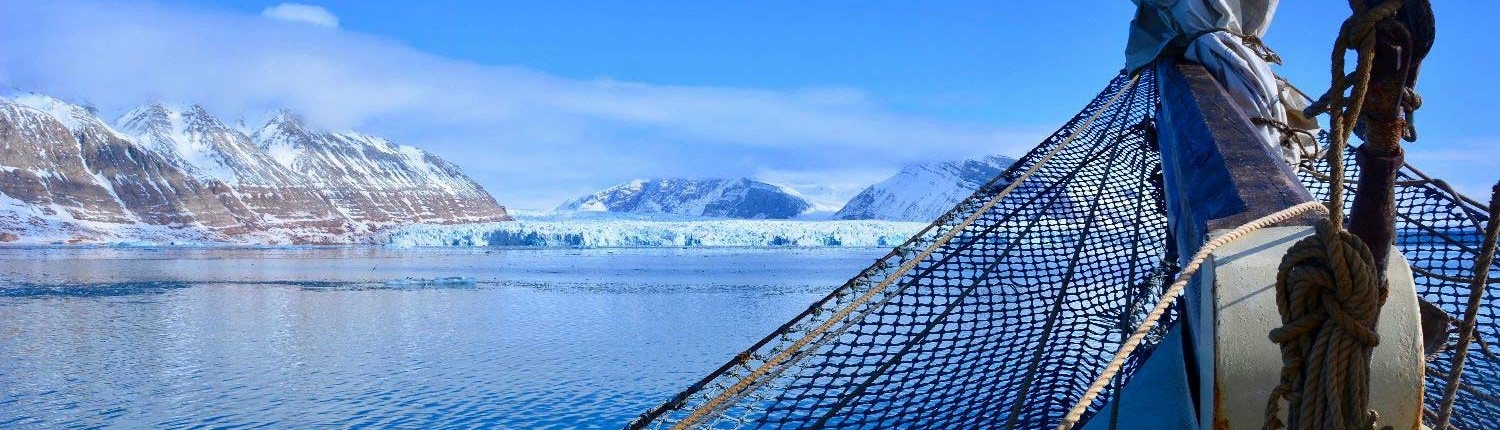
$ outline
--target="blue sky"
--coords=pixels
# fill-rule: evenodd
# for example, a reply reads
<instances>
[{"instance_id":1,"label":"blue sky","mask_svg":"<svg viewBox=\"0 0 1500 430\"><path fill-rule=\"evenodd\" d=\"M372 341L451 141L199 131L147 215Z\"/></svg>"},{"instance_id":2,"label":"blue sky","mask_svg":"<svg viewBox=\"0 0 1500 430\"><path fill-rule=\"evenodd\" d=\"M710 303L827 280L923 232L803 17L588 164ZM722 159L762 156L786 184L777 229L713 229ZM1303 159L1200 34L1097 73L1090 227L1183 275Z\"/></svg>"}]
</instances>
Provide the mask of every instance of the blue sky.
<instances>
[{"instance_id":1,"label":"blue sky","mask_svg":"<svg viewBox=\"0 0 1500 430\"><path fill-rule=\"evenodd\" d=\"M1124 0L1068 0L1044 2L932 1L568 2L431 1L427 2L323 1L291 6L268 0L96 2L67 0L56 2L8 2L0 7L0 82L96 103L106 112L119 112L149 97L184 103L199 103L230 119L277 107L293 108L324 127L360 129L428 149L460 164L508 206L544 209L576 195L634 178L666 176L710 177L749 176L844 197L910 163L996 153L1017 156L1071 115L1119 69L1132 3ZM1500 175L1500 109L1492 81L1500 56L1483 42L1500 5L1485 1L1447 1L1438 5L1440 40L1422 76L1421 142L1410 147L1409 161L1479 197ZM1340 2L1284 2L1266 41L1288 61L1279 71L1311 93L1327 86L1329 46L1339 21L1348 13Z\"/></svg>"}]
</instances>

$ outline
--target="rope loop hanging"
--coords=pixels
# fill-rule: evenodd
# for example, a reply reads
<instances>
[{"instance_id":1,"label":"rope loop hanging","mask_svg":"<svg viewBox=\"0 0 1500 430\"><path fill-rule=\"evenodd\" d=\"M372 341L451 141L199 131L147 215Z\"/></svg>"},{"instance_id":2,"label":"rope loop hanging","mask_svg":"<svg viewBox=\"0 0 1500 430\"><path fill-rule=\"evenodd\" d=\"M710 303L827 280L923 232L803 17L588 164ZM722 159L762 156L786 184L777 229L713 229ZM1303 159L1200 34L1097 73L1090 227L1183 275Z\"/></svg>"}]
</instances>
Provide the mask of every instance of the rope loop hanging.
<instances>
[{"instance_id":1,"label":"rope loop hanging","mask_svg":"<svg viewBox=\"0 0 1500 430\"><path fill-rule=\"evenodd\" d=\"M1343 226L1343 196L1344 180L1343 151L1359 117L1366 96L1373 66L1373 55L1376 41L1375 28L1380 21L1396 16L1402 5L1402 0L1387 0L1372 8L1366 6L1363 0L1349 0L1353 15L1342 24L1340 34L1336 39L1331 57L1332 84L1328 92L1309 108L1307 114L1311 116L1325 110L1330 116L1330 146L1327 157L1334 178L1329 203L1333 228L1342 230ZM1345 50L1354 49L1358 53L1356 69L1352 74L1345 75ZM1348 99L1343 95L1346 89L1351 89Z\"/></svg>"},{"instance_id":2,"label":"rope loop hanging","mask_svg":"<svg viewBox=\"0 0 1500 430\"><path fill-rule=\"evenodd\" d=\"M1300 158L1303 162L1307 162L1318 156L1316 153L1309 153L1310 151L1303 148L1297 141L1299 136L1315 142L1317 137L1312 130L1308 130L1295 127L1284 121L1266 117L1252 117L1250 120L1252 124L1259 126L1266 126L1275 129L1280 135L1280 144L1282 148L1292 148L1301 152Z\"/></svg>"}]
</instances>

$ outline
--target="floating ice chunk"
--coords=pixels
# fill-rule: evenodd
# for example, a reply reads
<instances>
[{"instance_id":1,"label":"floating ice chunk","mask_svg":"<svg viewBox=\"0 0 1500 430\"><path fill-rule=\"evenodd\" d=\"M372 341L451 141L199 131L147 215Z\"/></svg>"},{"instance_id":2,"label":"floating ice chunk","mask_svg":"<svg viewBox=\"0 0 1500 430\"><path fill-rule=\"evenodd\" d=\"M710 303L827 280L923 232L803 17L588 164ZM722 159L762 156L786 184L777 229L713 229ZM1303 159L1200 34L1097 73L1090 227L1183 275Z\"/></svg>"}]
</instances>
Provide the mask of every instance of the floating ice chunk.
<instances>
[{"instance_id":1,"label":"floating ice chunk","mask_svg":"<svg viewBox=\"0 0 1500 430\"><path fill-rule=\"evenodd\" d=\"M422 278L406 277L406 278L391 280L384 283L389 287L418 287L441 286L445 287L462 286L475 286L475 279L471 277L452 277Z\"/></svg>"}]
</instances>

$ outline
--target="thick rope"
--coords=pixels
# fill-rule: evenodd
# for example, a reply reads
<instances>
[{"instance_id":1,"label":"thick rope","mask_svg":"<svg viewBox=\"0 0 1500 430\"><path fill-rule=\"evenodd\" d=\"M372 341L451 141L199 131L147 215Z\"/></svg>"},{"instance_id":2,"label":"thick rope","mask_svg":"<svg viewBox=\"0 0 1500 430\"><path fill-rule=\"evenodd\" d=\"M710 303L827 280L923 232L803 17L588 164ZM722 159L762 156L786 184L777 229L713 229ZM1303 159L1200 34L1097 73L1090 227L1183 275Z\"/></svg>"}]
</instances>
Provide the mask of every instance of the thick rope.
<instances>
[{"instance_id":1,"label":"thick rope","mask_svg":"<svg viewBox=\"0 0 1500 430\"><path fill-rule=\"evenodd\" d=\"M1260 218L1249 222L1204 244L1183 269L1139 327L1121 345L1114 357L1064 417L1056 430L1071 430L1106 386L1110 383L1123 367L1125 362L1139 346L1176 299L1182 294L1188 284L1209 256L1218 249L1259 230L1313 211L1326 214L1328 209L1320 202L1306 202Z\"/></svg>"},{"instance_id":2,"label":"thick rope","mask_svg":"<svg viewBox=\"0 0 1500 430\"><path fill-rule=\"evenodd\" d=\"M758 379L772 372L801 349L845 319L858 308L873 299L914 267L952 239L991 209L1070 144L1118 100L1132 89L1139 80L1141 75L1136 75L1066 138L1002 190L960 223L936 240L920 253L910 259L880 283L867 291L815 328L777 354L769 358L760 366L715 397L697 408L672 428L678 430L694 428L701 421L722 405L739 396Z\"/></svg>"},{"instance_id":3,"label":"thick rope","mask_svg":"<svg viewBox=\"0 0 1500 430\"><path fill-rule=\"evenodd\" d=\"M1358 120L1369 88L1373 66L1377 24L1398 14L1402 0L1388 0L1370 9L1363 0L1349 0L1352 15L1343 24L1333 47L1331 66L1332 86L1311 111L1325 105L1330 117L1330 146L1327 157L1331 170L1329 220L1318 225L1316 234L1295 244L1282 261L1277 277L1277 302L1284 326L1271 331L1270 339L1281 346L1283 365L1279 383L1267 403L1263 429L1276 430L1291 424L1293 429L1369 429L1379 417L1369 409L1369 364L1373 348L1379 341L1373 330L1386 294L1376 262L1365 244L1343 228L1345 173L1342 155ZM1357 51L1357 62L1354 73L1345 75L1344 53L1351 49ZM1287 423L1278 416L1282 399L1288 402ZM1345 88L1351 89L1349 98L1344 97Z\"/></svg>"},{"instance_id":4,"label":"thick rope","mask_svg":"<svg viewBox=\"0 0 1500 430\"><path fill-rule=\"evenodd\" d=\"M1279 385L1275 388L1266 408L1264 430L1276 430L1287 426L1278 416L1281 399L1289 402L1288 421L1297 429L1370 429L1377 418L1368 408L1371 351L1380 342L1374 327L1386 294L1369 250L1358 237L1344 230L1335 230L1331 222L1325 220L1316 226L1316 233L1293 245L1281 262L1277 276L1277 305L1284 325L1271 331L1270 339L1281 346L1283 364Z\"/></svg>"},{"instance_id":5,"label":"thick rope","mask_svg":"<svg viewBox=\"0 0 1500 430\"><path fill-rule=\"evenodd\" d=\"M1478 337L1475 331L1477 312L1481 305L1481 300L1486 289L1488 276L1496 251L1497 241L1500 237L1500 182L1493 187L1484 242L1478 254L1474 268L1474 275L1462 325L1459 330L1461 334L1457 344L1451 372L1448 379L1436 422L1439 429L1447 429L1448 425L1468 353L1470 340ZM1488 354L1488 348L1483 349Z\"/></svg>"}]
</instances>

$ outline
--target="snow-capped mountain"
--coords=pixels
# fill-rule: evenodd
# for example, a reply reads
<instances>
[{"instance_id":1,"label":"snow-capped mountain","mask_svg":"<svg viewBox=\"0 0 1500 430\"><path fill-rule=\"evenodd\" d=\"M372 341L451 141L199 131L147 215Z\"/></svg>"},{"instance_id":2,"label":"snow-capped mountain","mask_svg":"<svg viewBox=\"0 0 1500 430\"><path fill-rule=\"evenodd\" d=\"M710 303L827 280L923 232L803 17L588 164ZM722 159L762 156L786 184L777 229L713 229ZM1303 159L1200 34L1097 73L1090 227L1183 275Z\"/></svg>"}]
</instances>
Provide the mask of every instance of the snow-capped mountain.
<instances>
[{"instance_id":1,"label":"snow-capped mountain","mask_svg":"<svg viewBox=\"0 0 1500 430\"><path fill-rule=\"evenodd\" d=\"M1001 156L989 156L978 158L907 166L895 175L860 192L834 215L834 219L868 219L927 222L937 218L1009 167L1016 160Z\"/></svg>"},{"instance_id":2,"label":"snow-capped mountain","mask_svg":"<svg viewBox=\"0 0 1500 430\"><path fill-rule=\"evenodd\" d=\"M741 178L737 179L670 179L638 180L615 186L563 204L556 210L565 211L614 212L644 214L661 214L746 219L784 219L793 218L811 210L813 206L795 191L781 186Z\"/></svg>"},{"instance_id":3,"label":"snow-capped mountain","mask_svg":"<svg viewBox=\"0 0 1500 430\"><path fill-rule=\"evenodd\" d=\"M73 128L84 129L92 124L77 120L69 107L52 106L49 99L27 99L49 109L45 111L10 101L0 102L0 192L11 198L37 207L38 213L88 221L123 223L133 220L104 178L97 176L89 169L83 149L73 132ZM55 118L50 112L61 114Z\"/></svg>"},{"instance_id":4,"label":"snow-capped mountain","mask_svg":"<svg viewBox=\"0 0 1500 430\"><path fill-rule=\"evenodd\" d=\"M296 173L274 162L267 152L258 147L243 133L232 128L197 105L179 109L156 102L150 102L128 112L116 120L116 129L130 136L188 176L222 190L235 201L231 204L241 213L240 221L253 229L297 229L309 233L336 235L343 233L349 226L317 186Z\"/></svg>"},{"instance_id":5,"label":"snow-capped mountain","mask_svg":"<svg viewBox=\"0 0 1500 430\"><path fill-rule=\"evenodd\" d=\"M378 225L441 221L446 223L502 221L508 219L506 213L481 186L463 174L457 166L429 153L410 146L399 146L379 137L355 132L332 133L308 129L293 113L283 111L255 133L253 139L274 160L273 164L301 174L315 187L324 191L338 211L354 219Z\"/></svg>"},{"instance_id":6,"label":"snow-capped mountain","mask_svg":"<svg viewBox=\"0 0 1500 430\"><path fill-rule=\"evenodd\" d=\"M58 241L169 241L263 243L349 243L359 234L398 222L446 223L508 220L504 208L451 164L419 150L382 143L379 149L356 145L352 151L319 154L323 162L345 169L335 173L359 171L358 184L328 180L330 172L299 168L295 154L284 163L237 128L228 126L196 105L182 109L151 102L124 114L113 128L99 118L94 109L35 94L5 94L0 97L0 234L34 244ZM368 204L349 203L348 195L370 196ZM370 159L397 153L379 163ZM361 134L367 142L379 139Z\"/></svg>"}]
</instances>

